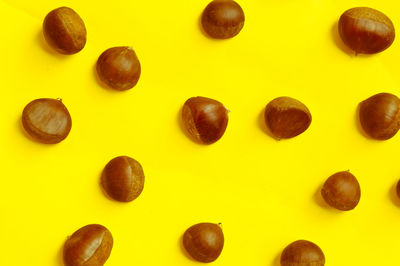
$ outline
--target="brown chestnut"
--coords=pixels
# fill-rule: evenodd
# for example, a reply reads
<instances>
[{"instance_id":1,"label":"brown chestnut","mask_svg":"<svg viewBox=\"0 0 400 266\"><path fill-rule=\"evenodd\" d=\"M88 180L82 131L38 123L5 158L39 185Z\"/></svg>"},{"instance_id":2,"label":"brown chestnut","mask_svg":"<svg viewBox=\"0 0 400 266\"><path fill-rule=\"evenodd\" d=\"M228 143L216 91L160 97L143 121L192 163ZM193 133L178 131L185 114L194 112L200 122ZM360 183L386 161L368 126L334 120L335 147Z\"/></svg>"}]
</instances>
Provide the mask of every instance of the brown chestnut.
<instances>
[{"instance_id":1,"label":"brown chestnut","mask_svg":"<svg viewBox=\"0 0 400 266\"><path fill-rule=\"evenodd\" d=\"M400 99L396 96L392 94L386 93L379 93L367 99L360 103L359 113L360 123L364 131L371 137L378 140L386 140L391 138L397 133L400 128Z\"/></svg>"},{"instance_id":2,"label":"brown chestnut","mask_svg":"<svg viewBox=\"0 0 400 266\"><path fill-rule=\"evenodd\" d=\"M115 47L108 49L101 54L97 62L97 66L96 67L98 75L101 81L111 88L117 90L121 91L130 89L134 87L137 83L140 77L141 73L141 66L138 58L134 50L130 47Z\"/></svg>"},{"instance_id":3,"label":"brown chestnut","mask_svg":"<svg viewBox=\"0 0 400 266\"><path fill-rule=\"evenodd\" d=\"M86 36L87 34L84 22L80 17L73 9L66 7L61 7L52 11L45 17L43 25L43 30L44 36L46 40L49 44L53 48L60 53L69 55L74 54L82 50L86 43Z\"/></svg>"},{"instance_id":4,"label":"brown chestnut","mask_svg":"<svg viewBox=\"0 0 400 266\"><path fill-rule=\"evenodd\" d=\"M228 121L228 110L224 107L222 103L212 99L204 97L192 97L187 100L184 105L182 111L182 117L185 128L193 139L198 142L204 144L212 144L221 138L226 129Z\"/></svg>"},{"instance_id":5,"label":"brown chestnut","mask_svg":"<svg viewBox=\"0 0 400 266\"><path fill-rule=\"evenodd\" d=\"M358 204L360 200L361 192L360 186L355 176L348 171L343 171L334 174L327 179L323 186L321 190L321 194L324 199L330 206L343 211L348 211L354 209Z\"/></svg>"},{"instance_id":6,"label":"brown chestnut","mask_svg":"<svg viewBox=\"0 0 400 266\"><path fill-rule=\"evenodd\" d=\"M224 236L220 225L215 224L211 223L200 223L190 227L190 228L186 230L183 236L183 243L184 247L189 254L196 260L200 262L207 263L214 261L219 257L222 251L224 244Z\"/></svg>"},{"instance_id":7,"label":"brown chestnut","mask_svg":"<svg viewBox=\"0 0 400 266\"><path fill-rule=\"evenodd\" d=\"M244 25L245 18L244 13L242 9L239 4L232 0L214 0L208 4L203 12L201 20L203 28L208 35L214 38L221 39L225 39L230 38L236 36L240 32Z\"/></svg>"},{"instance_id":8,"label":"brown chestnut","mask_svg":"<svg viewBox=\"0 0 400 266\"><path fill-rule=\"evenodd\" d=\"M310 126L312 119L311 113L305 105L301 102L295 99L288 97L278 97L267 104L265 111L265 121L267 126L270 130L273 136L278 139L291 138L296 136L302 133Z\"/></svg>"},{"instance_id":9,"label":"brown chestnut","mask_svg":"<svg viewBox=\"0 0 400 266\"><path fill-rule=\"evenodd\" d=\"M71 117L67 109L61 100L56 99L40 98L42 99L37 99L29 103L24 109L22 115L22 124L27 133L34 139L40 142L50 144L59 143L67 137L71 129L72 124Z\"/></svg>"},{"instance_id":10,"label":"brown chestnut","mask_svg":"<svg viewBox=\"0 0 400 266\"><path fill-rule=\"evenodd\" d=\"M282 253L280 261L282 266L323 266L325 263L325 257L321 249L315 244L309 241L305 240L299 240L292 243L285 248Z\"/></svg>"},{"instance_id":11,"label":"brown chestnut","mask_svg":"<svg viewBox=\"0 0 400 266\"><path fill-rule=\"evenodd\" d=\"M92 224L83 227L76 231L72 236L68 238L64 245L63 255L65 266L102 266L106 262L110 255L113 245L113 239L109 230L102 225Z\"/></svg>"},{"instance_id":12,"label":"brown chestnut","mask_svg":"<svg viewBox=\"0 0 400 266\"><path fill-rule=\"evenodd\" d=\"M101 183L105 191L109 196L115 200L123 202L128 202L132 201L138 197L141 193L144 187L144 181L145 179L143 170L141 164L137 161L127 156L120 156L111 160L105 167L103 171Z\"/></svg>"},{"instance_id":13,"label":"brown chestnut","mask_svg":"<svg viewBox=\"0 0 400 266\"><path fill-rule=\"evenodd\" d=\"M357 7L345 11L341 16L338 23L338 27L339 33L344 43L351 49L357 53L372 54L380 52L388 48L393 42L395 38L395 30L392 22L386 15L379 11L368 7Z\"/></svg>"}]
</instances>

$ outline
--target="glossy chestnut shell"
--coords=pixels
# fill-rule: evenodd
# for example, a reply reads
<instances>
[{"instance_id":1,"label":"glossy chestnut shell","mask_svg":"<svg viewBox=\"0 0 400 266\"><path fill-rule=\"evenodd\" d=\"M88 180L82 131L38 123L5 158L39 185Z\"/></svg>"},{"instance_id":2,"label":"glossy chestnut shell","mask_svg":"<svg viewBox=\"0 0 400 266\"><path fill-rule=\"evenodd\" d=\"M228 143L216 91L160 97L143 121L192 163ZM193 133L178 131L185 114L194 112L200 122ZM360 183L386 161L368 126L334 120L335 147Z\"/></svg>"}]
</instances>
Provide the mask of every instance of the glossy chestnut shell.
<instances>
[{"instance_id":1,"label":"glossy chestnut shell","mask_svg":"<svg viewBox=\"0 0 400 266\"><path fill-rule=\"evenodd\" d=\"M201 21L203 28L208 35L214 38L219 39L224 39L231 38L235 36L240 32L244 25L245 18L244 13L242 9L239 4L232 0L214 0L208 4L203 12Z\"/></svg>"},{"instance_id":2,"label":"glossy chestnut shell","mask_svg":"<svg viewBox=\"0 0 400 266\"><path fill-rule=\"evenodd\" d=\"M191 137L196 141L203 144L212 144L222 137L226 129L228 122L228 110L224 107L222 103L212 99L204 97L192 97L185 102L182 111L182 117L185 128Z\"/></svg>"},{"instance_id":3,"label":"glossy chestnut shell","mask_svg":"<svg viewBox=\"0 0 400 266\"><path fill-rule=\"evenodd\" d=\"M191 256L197 261L206 263L214 261L219 257L222 251L224 244L224 236L221 228L219 225L211 223L200 223L195 225L194 225L187 229L183 236L183 243L184 247Z\"/></svg>"},{"instance_id":4,"label":"glossy chestnut shell","mask_svg":"<svg viewBox=\"0 0 400 266\"><path fill-rule=\"evenodd\" d=\"M321 190L321 194L324 199L330 206L343 211L348 211L354 209L358 204L360 200L361 195L361 191L360 186L357 180L354 175L347 171L343 171L334 174L327 179L323 186Z\"/></svg>"},{"instance_id":5,"label":"glossy chestnut shell","mask_svg":"<svg viewBox=\"0 0 400 266\"><path fill-rule=\"evenodd\" d=\"M282 253L280 261L282 266L323 266L325 263L325 257L321 249L315 244L309 241L305 240L299 240L292 243L285 248Z\"/></svg>"},{"instance_id":6,"label":"glossy chestnut shell","mask_svg":"<svg viewBox=\"0 0 400 266\"><path fill-rule=\"evenodd\" d=\"M380 140L386 140L391 138L397 133L400 128L400 99L396 96L392 94L386 93L379 93L367 99L360 103L359 114L360 122L363 129L369 136L375 139Z\"/></svg>"},{"instance_id":7,"label":"glossy chestnut shell","mask_svg":"<svg viewBox=\"0 0 400 266\"><path fill-rule=\"evenodd\" d=\"M27 133L34 139L42 143L51 144L59 143L67 137L71 129L72 125L71 117L67 109L61 100L45 98L37 99L29 103L24 109L22 115L22 124Z\"/></svg>"},{"instance_id":8,"label":"glossy chestnut shell","mask_svg":"<svg viewBox=\"0 0 400 266\"><path fill-rule=\"evenodd\" d=\"M109 196L115 200L122 202L128 202L132 201L138 197L142 193L144 186L144 182L145 178L143 170L141 164L137 161L127 156L120 156L111 160L105 167L103 171L101 183L105 191Z\"/></svg>"},{"instance_id":9,"label":"glossy chestnut shell","mask_svg":"<svg viewBox=\"0 0 400 266\"><path fill-rule=\"evenodd\" d=\"M53 48L60 53L69 55L74 54L82 50L86 43L87 34L85 25L83 21L79 15L72 9L67 7L60 7L50 12L45 18L43 24L43 30L44 36L49 45Z\"/></svg>"},{"instance_id":10,"label":"glossy chestnut shell","mask_svg":"<svg viewBox=\"0 0 400 266\"><path fill-rule=\"evenodd\" d=\"M96 67L98 76L102 82L103 82L109 87L116 90L122 91L130 89L134 87L138 83L141 73L141 65L139 60L134 50L130 47L113 47L103 52L98 59Z\"/></svg>"},{"instance_id":11,"label":"glossy chestnut shell","mask_svg":"<svg viewBox=\"0 0 400 266\"><path fill-rule=\"evenodd\" d=\"M338 27L339 33L344 43L351 49L357 53L368 54L374 54L385 50L392 44L395 38L395 30L392 22L386 15L379 11L368 7L357 7L345 11L341 16L338 23Z\"/></svg>"},{"instance_id":12,"label":"glossy chestnut shell","mask_svg":"<svg viewBox=\"0 0 400 266\"><path fill-rule=\"evenodd\" d=\"M264 115L266 124L270 130L272 135L277 139L281 139L292 138L302 133L310 126L312 119L311 113L305 105L301 102L295 99L288 97L278 97L267 104Z\"/></svg>"},{"instance_id":13,"label":"glossy chestnut shell","mask_svg":"<svg viewBox=\"0 0 400 266\"><path fill-rule=\"evenodd\" d=\"M109 230L102 225L92 224L83 227L78 230L71 236L67 240L64 245L63 255L65 266L102 266L110 256L113 245L113 238Z\"/></svg>"}]
</instances>

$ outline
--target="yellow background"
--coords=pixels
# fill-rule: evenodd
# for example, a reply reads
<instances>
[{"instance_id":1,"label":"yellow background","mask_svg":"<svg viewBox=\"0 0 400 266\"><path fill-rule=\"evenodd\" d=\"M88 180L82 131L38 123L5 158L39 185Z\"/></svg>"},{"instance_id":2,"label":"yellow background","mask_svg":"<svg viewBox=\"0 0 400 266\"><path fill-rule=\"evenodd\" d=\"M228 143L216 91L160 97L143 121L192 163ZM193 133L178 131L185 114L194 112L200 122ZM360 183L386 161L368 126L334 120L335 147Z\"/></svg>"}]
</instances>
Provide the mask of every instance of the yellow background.
<instances>
[{"instance_id":1,"label":"yellow background","mask_svg":"<svg viewBox=\"0 0 400 266\"><path fill-rule=\"evenodd\" d=\"M56 1L0 0L1 40L0 154L1 164L0 209L0 266L62 266L62 247L67 236L85 224L100 223L109 228L114 238L114 247L106 266L143 265L201 265L184 255L180 243L182 233L191 225L200 222L222 222L226 245L220 257L213 265L278 266L280 253L287 244L299 239L311 240L323 248L328 266L381 265L399 265L400 205L394 194L394 185L400 177L400 134L387 141L375 141L367 138L360 132L356 117L356 109L359 102L378 92L389 92L399 95L400 43L398 39L383 53L371 56L353 56L343 45L337 35L336 22L345 10L355 6L369 6L387 13L400 33L400 6L397 1L303 0L272 1L268 0L238 1L245 11L246 21L242 32L233 39L221 41L206 38L199 27L199 17L210 0L148 1L123 0L101 1ZM56 145L39 144L27 138L21 126L21 113L27 102L40 97L61 98L71 113L73 124L71 132L66 140ZM199 95L219 100L231 111L227 131L220 141L210 146L202 146L192 142L182 131L178 115L186 98ZM53 9L65 5L75 9L86 23L89 38L85 49L72 57L55 54L43 40L41 28L45 15ZM99 86L94 73L94 65L99 55L108 47L128 45L134 48L142 64L142 76L137 86L130 91L116 92ZM146 177L144 191L138 199L127 204L111 201L103 195L99 185L99 177L105 164L117 155L130 155L142 164ZM299 99L308 106L313 116L312 124L304 134L290 140L276 141L266 134L262 115L266 104L275 97L285 95ZM362 189L361 201L353 212L341 212L330 209L320 200L319 189L329 175L348 168L357 177Z\"/></svg>"}]
</instances>

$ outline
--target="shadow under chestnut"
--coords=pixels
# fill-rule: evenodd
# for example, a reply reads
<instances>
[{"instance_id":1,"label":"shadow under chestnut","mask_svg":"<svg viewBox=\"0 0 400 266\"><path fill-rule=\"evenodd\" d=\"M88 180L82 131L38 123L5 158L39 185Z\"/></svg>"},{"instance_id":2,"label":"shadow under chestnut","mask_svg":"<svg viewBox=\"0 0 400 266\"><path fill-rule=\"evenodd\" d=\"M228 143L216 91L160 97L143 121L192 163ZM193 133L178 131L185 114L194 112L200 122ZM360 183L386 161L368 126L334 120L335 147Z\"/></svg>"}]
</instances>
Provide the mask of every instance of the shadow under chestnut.
<instances>
[{"instance_id":1,"label":"shadow under chestnut","mask_svg":"<svg viewBox=\"0 0 400 266\"><path fill-rule=\"evenodd\" d=\"M206 145L200 142L200 141L196 139L190 134L186 128L184 123L183 120L182 116L183 106L182 106L179 111L177 116L177 120L179 127L185 136L195 143L202 145Z\"/></svg>"},{"instance_id":2,"label":"shadow under chestnut","mask_svg":"<svg viewBox=\"0 0 400 266\"><path fill-rule=\"evenodd\" d=\"M281 266L280 260L281 254L281 252L279 252L275 257L271 265L272 266Z\"/></svg>"},{"instance_id":3,"label":"shadow under chestnut","mask_svg":"<svg viewBox=\"0 0 400 266\"><path fill-rule=\"evenodd\" d=\"M272 138L278 141L281 139L278 139L272 134L270 130L266 124L265 119L265 108L259 113L258 120L258 125L261 130L267 135Z\"/></svg>"},{"instance_id":4,"label":"shadow under chestnut","mask_svg":"<svg viewBox=\"0 0 400 266\"><path fill-rule=\"evenodd\" d=\"M64 264L63 254L64 242L61 247L59 249L57 253L56 260L56 265L58 265L63 266Z\"/></svg>"},{"instance_id":5,"label":"shadow under chestnut","mask_svg":"<svg viewBox=\"0 0 400 266\"><path fill-rule=\"evenodd\" d=\"M43 31L44 30L40 30L38 33L37 37L37 41L42 49L49 54L50 54L60 59L65 59L69 57L69 55L66 55L59 53L52 48L50 46L47 42L44 36Z\"/></svg>"},{"instance_id":6,"label":"shadow under chestnut","mask_svg":"<svg viewBox=\"0 0 400 266\"><path fill-rule=\"evenodd\" d=\"M397 182L390 188L389 193L389 197L393 204L397 206L398 207L400 207L400 199L398 195L397 194Z\"/></svg>"},{"instance_id":7,"label":"shadow under chestnut","mask_svg":"<svg viewBox=\"0 0 400 266\"><path fill-rule=\"evenodd\" d=\"M359 116L360 110L360 104L358 104L356 109L355 116L355 120L356 126L358 130L364 137L368 139L373 140L373 138L372 138L368 135L366 133L362 127Z\"/></svg>"},{"instance_id":8,"label":"shadow under chestnut","mask_svg":"<svg viewBox=\"0 0 400 266\"><path fill-rule=\"evenodd\" d=\"M322 196L321 191L321 190L323 186L324 185L320 185L315 192L313 196L313 198L314 202L322 208L328 211L336 213L343 213L343 211L338 210L332 207L327 203L326 202Z\"/></svg>"},{"instance_id":9,"label":"shadow under chestnut","mask_svg":"<svg viewBox=\"0 0 400 266\"><path fill-rule=\"evenodd\" d=\"M178 241L179 241L178 245L179 245L181 252L190 260L194 262L198 262L192 258L185 248L183 244L183 234L182 234L179 239Z\"/></svg>"},{"instance_id":10,"label":"shadow under chestnut","mask_svg":"<svg viewBox=\"0 0 400 266\"><path fill-rule=\"evenodd\" d=\"M93 74L95 78L95 80L100 87L107 91L118 94L123 93L127 91L129 91L129 89L124 91L121 91L113 89L108 86L101 80L98 74L97 69L97 60L93 66Z\"/></svg>"},{"instance_id":11,"label":"shadow under chestnut","mask_svg":"<svg viewBox=\"0 0 400 266\"><path fill-rule=\"evenodd\" d=\"M356 53L352 50L345 44L340 36L338 28L338 22L335 22L331 29L331 36L337 47L347 54L353 57L364 58L368 58L372 56L373 55L367 54L360 54Z\"/></svg>"},{"instance_id":12,"label":"shadow under chestnut","mask_svg":"<svg viewBox=\"0 0 400 266\"><path fill-rule=\"evenodd\" d=\"M348 47L346 45L341 38L339 34L338 27L338 22L336 22L332 25L331 32L331 36L337 47L347 54L353 56L355 56L355 52L353 51Z\"/></svg>"},{"instance_id":13,"label":"shadow under chestnut","mask_svg":"<svg viewBox=\"0 0 400 266\"><path fill-rule=\"evenodd\" d=\"M52 145L42 143L36 140L30 135L27 132L24 128L21 117L17 121L17 126L19 130L24 137L28 139L34 143L38 145L45 146L50 146Z\"/></svg>"}]
</instances>

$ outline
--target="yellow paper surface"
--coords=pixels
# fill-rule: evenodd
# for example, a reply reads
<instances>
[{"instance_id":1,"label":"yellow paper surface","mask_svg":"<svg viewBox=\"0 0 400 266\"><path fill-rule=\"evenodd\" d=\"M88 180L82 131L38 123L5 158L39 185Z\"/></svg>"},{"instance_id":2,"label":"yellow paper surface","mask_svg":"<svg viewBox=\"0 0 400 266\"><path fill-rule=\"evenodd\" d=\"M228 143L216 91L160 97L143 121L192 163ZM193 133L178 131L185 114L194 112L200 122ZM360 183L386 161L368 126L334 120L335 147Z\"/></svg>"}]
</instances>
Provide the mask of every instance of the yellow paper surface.
<instances>
[{"instance_id":1,"label":"yellow paper surface","mask_svg":"<svg viewBox=\"0 0 400 266\"><path fill-rule=\"evenodd\" d=\"M86 224L99 223L109 228L114 238L114 247L106 266L143 265L201 265L186 256L181 247L181 237L186 228L198 222L222 222L225 238L224 250L214 265L278 266L280 253L292 241L306 239L317 243L325 252L327 266L399 265L400 201L395 198L394 186L400 177L400 134L387 141L374 141L363 136L357 124L356 109L359 102L378 92L399 93L400 46L398 40L385 52L371 56L350 55L337 36L336 22L343 11L356 6L369 6L382 11L391 18L396 28L400 28L400 6L397 1L305 0L272 1L268 0L239 1L246 14L245 27L234 39L219 41L204 37L198 20L208 1L137 1L133 0L93 1L54 1L0 0L1 39L0 156L1 164L0 209L1 247L0 266L62 266L62 246L68 235ZM24 106L32 100L41 97L61 98L71 113L73 125L68 139L56 145L45 145L31 141L23 131L20 118ZM205 96L219 100L231 111L227 131L220 141L207 147L193 143L182 131L179 114L185 100L193 96ZM49 48L42 37L41 26L45 15L54 8L65 5L74 9L85 21L88 33L87 46L74 56L59 56ZM130 155L142 164L146 176L144 192L136 201L126 204L112 201L105 197L99 186L100 173L109 160L118 155ZM130 91L117 92L104 88L97 83L94 68L97 58L107 48L126 45L134 48L142 64L142 76L137 86ZM276 141L266 134L263 117L264 105L277 96L289 96L299 99L309 107L313 117L312 126L303 134L290 140ZM330 174L348 169L358 178L362 191L360 204L352 212L339 212L326 207L319 196L319 188Z\"/></svg>"}]
</instances>

